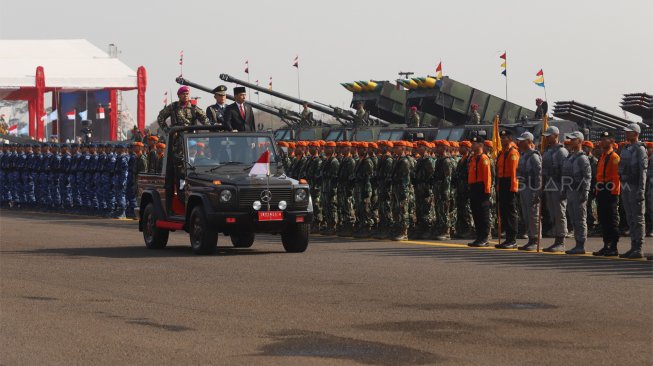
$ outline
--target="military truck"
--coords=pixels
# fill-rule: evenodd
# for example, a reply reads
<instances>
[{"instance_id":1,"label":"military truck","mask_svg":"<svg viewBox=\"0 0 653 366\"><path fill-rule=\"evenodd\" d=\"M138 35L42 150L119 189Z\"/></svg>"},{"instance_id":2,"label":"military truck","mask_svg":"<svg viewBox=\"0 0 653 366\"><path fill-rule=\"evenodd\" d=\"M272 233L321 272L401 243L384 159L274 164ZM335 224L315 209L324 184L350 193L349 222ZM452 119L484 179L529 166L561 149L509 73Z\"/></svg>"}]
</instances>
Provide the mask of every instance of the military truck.
<instances>
[{"instance_id":1,"label":"military truck","mask_svg":"<svg viewBox=\"0 0 653 366\"><path fill-rule=\"evenodd\" d=\"M233 247L248 248L253 244L257 233L280 234L284 249L288 252L304 252L308 246L309 228L313 218L312 205L307 182L294 180L284 175L272 134L256 132L219 132L217 126L179 126L170 128L167 149L164 159L164 171L160 174L140 174L137 183L139 229L143 234L146 247L150 249L165 249L171 231L182 230L188 232L193 253L208 254L214 252L220 232L230 237ZM252 174L251 170L257 163L267 166L267 174Z\"/></svg>"}]
</instances>

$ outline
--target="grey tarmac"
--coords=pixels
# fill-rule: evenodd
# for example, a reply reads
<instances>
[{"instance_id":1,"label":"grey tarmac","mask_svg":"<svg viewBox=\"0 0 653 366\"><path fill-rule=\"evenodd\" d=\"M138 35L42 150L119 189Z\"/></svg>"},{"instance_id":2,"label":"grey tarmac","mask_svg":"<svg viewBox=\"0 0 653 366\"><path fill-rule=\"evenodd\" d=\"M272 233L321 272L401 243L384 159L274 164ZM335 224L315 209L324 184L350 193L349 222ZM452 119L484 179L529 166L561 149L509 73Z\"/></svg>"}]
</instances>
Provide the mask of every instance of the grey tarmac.
<instances>
[{"instance_id":1,"label":"grey tarmac","mask_svg":"<svg viewBox=\"0 0 653 366\"><path fill-rule=\"evenodd\" d=\"M453 365L649 365L653 363L653 261L626 260L467 248L461 240L439 243L426 241L392 242L313 236L305 254L285 254L278 236L260 235L251 249L231 249L229 237L219 236L219 253L209 256L193 256L185 233L172 233L166 250L146 250L135 221L2 210L0 214L0 365L144 364L309 365L423 365L430 364ZM600 238L590 238L588 249L598 250ZM650 255L653 243L648 237L644 250ZM621 251L629 241L622 237ZM553 240L544 238L543 246Z\"/></svg>"}]
</instances>

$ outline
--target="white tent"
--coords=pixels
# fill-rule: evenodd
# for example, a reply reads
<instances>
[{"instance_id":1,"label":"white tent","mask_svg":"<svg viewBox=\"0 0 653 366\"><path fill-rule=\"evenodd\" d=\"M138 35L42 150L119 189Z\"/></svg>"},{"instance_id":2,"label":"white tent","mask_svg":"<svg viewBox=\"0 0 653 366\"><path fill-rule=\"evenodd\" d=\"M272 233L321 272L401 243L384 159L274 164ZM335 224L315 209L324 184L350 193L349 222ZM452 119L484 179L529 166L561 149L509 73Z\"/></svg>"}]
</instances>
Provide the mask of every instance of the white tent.
<instances>
[{"instance_id":1,"label":"white tent","mask_svg":"<svg viewBox=\"0 0 653 366\"><path fill-rule=\"evenodd\" d=\"M137 89L137 73L119 60L111 57L105 52L86 40L0 40L0 91L9 92L21 87L34 87L35 72L36 66L41 66L45 69L46 87L68 90L75 89L103 89L107 88L126 89Z\"/></svg>"}]
</instances>

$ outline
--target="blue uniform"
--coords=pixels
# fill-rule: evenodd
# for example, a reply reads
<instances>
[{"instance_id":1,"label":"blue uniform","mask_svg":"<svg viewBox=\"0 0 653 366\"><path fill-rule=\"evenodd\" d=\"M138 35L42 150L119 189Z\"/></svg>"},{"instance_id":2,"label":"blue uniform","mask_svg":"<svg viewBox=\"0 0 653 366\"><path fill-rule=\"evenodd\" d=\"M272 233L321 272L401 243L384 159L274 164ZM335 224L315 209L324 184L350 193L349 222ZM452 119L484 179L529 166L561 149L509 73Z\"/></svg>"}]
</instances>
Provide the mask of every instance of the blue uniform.
<instances>
[{"instance_id":1,"label":"blue uniform","mask_svg":"<svg viewBox=\"0 0 653 366\"><path fill-rule=\"evenodd\" d=\"M22 177L23 181L25 203L32 205L36 203L35 186L35 156L33 152L29 152L31 153L26 154L26 159L25 166Z\"/></svg>"},{"instance_id":2,"label":"blue uniform","mask_svg":"<svg viewBox=\"0 0 653 366\"><path fill-rule=\"evenodd\" d=\"M13 165L14 171L14 176L13 180L15 193L13 197L15 202L20 204L25 202L24 190L23 179L23 173L25 169L27 157L24 152L18 152L14 157Z\"/></svg>"},{"instance_id":3,"label":"blue uniform","mask_svg":"<svg viewBox=\"0 0 653 366\"><path fill-rule=\"evenodd\" d=\"M77 177L78 177L79 166L82 156L81 152L77 151L74 155L71 156L71 162L69 178L71 187L71 191L72 199L74 207L82 208L82 199L80 193Z\"/></svg>"},{"instance_id":4,"label":"blue uniform","mask_svg":"<svg viewBox=\"0 0 653 366\"><path fill-rule=\"evenodd\" d=\"M51 196L51 207L57 209L61 208L62 204L61 199L60 185L61 173L61 156L59 152L54 152L50 160L49 183L50 184L49 188Z\"/></svg>"},{"instance_id":5,"label":"blue uniform","mask_svg":"<svg viewBox=\"0 0 653 366\"><path fill-rule=\"evenodd\" d=\"M87 168L85 176L85 182L87 194L89 198L89 205L88 207L94 210L98 209L97 189L96 184L94 180L95 176L95 172L97 168L98 154L90 154L89 160L86 168Z\"/></svg>"},{"instance_id":6,"label":"blue uniform","mask_svg":"<svg viewBox=\"0 0 653 366\"><path fill-rule=\"evenodd\" d=\"M4 151L0 151L0 204L4 204L6 201L5 195L6 189L5 187L6 183L6 174L5 167L4 163L7 156L7 153Z\"/></svg>"},{"instance_id":7,"label":"blue uniform","mask_svg":"<svg viewBox=\"0 0 653 366\"><path fill-rule=\"evenodd\" d=\"M113 189L113 179L116 162L116 154L111 152L112 153L107 153L107 157L105 161L105 168L103 172L102 184L102 188L106 194L105 199L108 211L110 212L114 211L116 202L115 193Z\"/></svg>"},{"instance_id":8,"label":"blue uniform","mask_svg":"<svg viewBox=\"0 0 653 366\"><path fill-rule=\"evenodd\" d=\"M90 199L87 191L86 184L86 173L88 164L90 160L90 153L86 152L81 155L79 163L78 168L76 175L76 181L78 189L80 193L82 206L86 208L90 207Z\"/></svg>"},{"instance_id":9,"label":"blue uniform","mask_svg":"<svg viewBox=\"0 0 653 366\"><path fill-rule=\"evenodd\" d=\"M41 167L38 180L41 187L41 192L42 194L40 204L44 207L51 207L52 203L52 196L49 183L50 173L51 169L50 168L51 163L53 154L51 152L47 152L46 154L42 156Z\"/></svg>"},{"instance_id":10,"label":"blue uniform","mask_svg":"<svg viewBox=\"0 0 653 366\"><path fill-rule=\"evenodd\" d=\"M137 158L135 153L132 152L129 156L128 165L128 171L126 191L126 200L127 202L126 215L130 217L134 217L134 210L137 204L136 200L135 189L134 171L134 167Z\"/></svg>"},{"instance_id":11,"label":"blue uniform","mask_svg":"<svg viewBox=\"0 0 653 366\"><path fill-rule=\"evenodd\" d=\"M62 204L64 208L69 209L73 207L73 199L71 185L71 173L72 157L70 153L66 152L61 156L61 160L60 171L61 169L60 190L61 194Z\"/></svg>"},{"instance_id":12,"label":"blue uniform","mask_svg":"<svg viewBox=\"0 0 653 366\"><path fill-rule=\"evenodd\" d=\"M116 160L113 179L113 187L116 204L116 208L115 212L117 217L124 217L126 208L126 193L128 173L129 163L129 155L125 153L116 156Z\"/></svg>"},{"instance_id":13,"label":"blue uniform","mask_svg":"<svg viewBox=\"0 0 653 366\"><path fill-rule=\"evenodd\" d=\"M99 209L105 211L107 210L107 193L104 184L103 179L103 175L106 168L106 164L107 156L105 152L101 152L98 156L94 177L94 181L96 189L97 194L98 206Z\"/></svg>"}]
</instances>

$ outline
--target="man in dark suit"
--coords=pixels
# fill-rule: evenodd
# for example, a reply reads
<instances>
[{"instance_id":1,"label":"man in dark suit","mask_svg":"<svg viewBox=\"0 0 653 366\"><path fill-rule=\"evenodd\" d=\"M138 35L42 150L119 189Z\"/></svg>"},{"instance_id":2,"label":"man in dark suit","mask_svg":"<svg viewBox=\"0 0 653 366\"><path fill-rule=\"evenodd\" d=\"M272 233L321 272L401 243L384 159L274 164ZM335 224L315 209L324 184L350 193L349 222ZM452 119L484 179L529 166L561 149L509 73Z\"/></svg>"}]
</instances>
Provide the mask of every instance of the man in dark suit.
<instances>
[{"instance_id":1,"label":"man in dark suit","mask_svg":"<svg viewBox=\"0 0 653 366\"><path fill-rule=\"evenodd\" d=\"M228 131L256 131L254 115L252 107L245 102L246 98L246 89L243 87L234 87L234 96L235 102L232 104L226 107L225 111L224 120L225 129Z\"/></svg>"}]
</instances>

